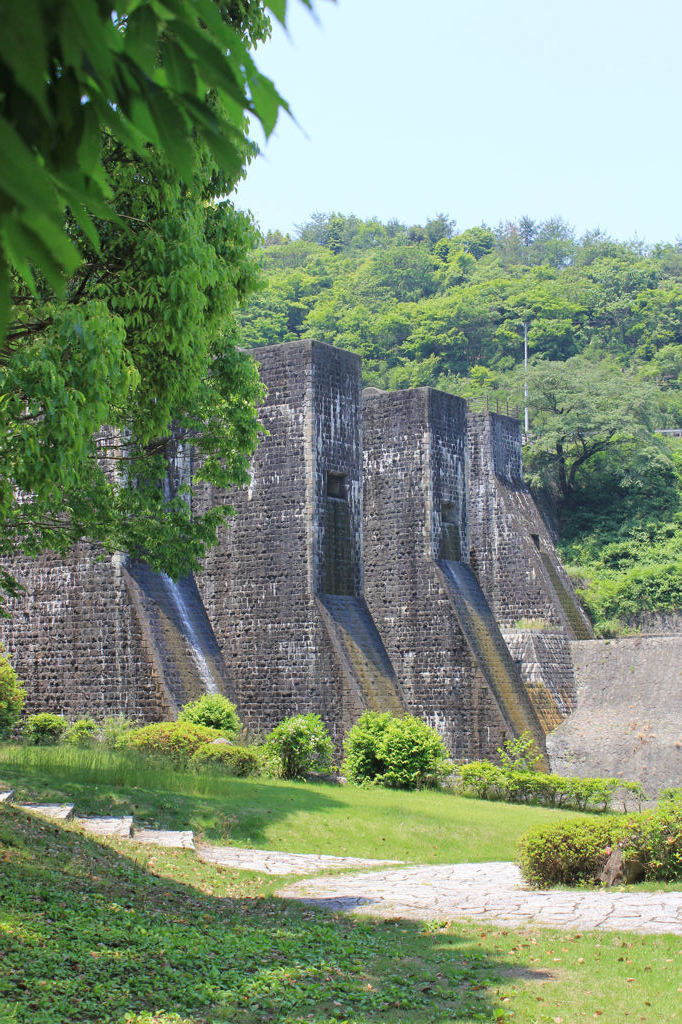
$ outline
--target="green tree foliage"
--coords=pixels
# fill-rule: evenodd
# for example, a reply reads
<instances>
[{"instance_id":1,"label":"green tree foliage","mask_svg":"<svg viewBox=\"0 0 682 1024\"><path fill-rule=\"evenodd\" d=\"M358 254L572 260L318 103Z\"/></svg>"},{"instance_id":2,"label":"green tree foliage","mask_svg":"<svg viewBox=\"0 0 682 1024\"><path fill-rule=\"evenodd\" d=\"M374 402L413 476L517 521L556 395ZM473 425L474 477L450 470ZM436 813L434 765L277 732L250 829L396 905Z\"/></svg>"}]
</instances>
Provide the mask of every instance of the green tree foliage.
<instances>
[{"instance_id":1,"label":"green tree foliage","mask_svg":"<svg viewBox=\"0 0 682 1024\"><path fill-rule=\"evenodd\" d=\"M65 221L66 209L95 249L101 232L92 217L106 217L120 223L121 212L112 201L114 188L107 162L101 159L101 130L138 157L146 158L148 145L154 146L188 183L192 178L194 143L205 146L223 176L239 175L244 160L244 112L256 117L269 134L283 103L271 82L257 70L248 46L267 32L267 8L283 21L286 0L256 5L248 0L158 0L154 4L137 0L59 0L32 0L4 5L0 55L0 145L3 155L0 178L0 337L3 332L8 308L7 267L12 266L34 287L34 265L58 293L63 289L62 272L73 273L80 263L81 246Z\"/></svg>"},{"instance_id":2,"label":"green tree foliage","mask_svg":"<svg viewBox=\"0 0 682 1024\"><path fill-rule=\"evenodd\" d=\"M4 646L0 643L0 738L4 737L14 726L19 720L25 699L26 693L22 683L19 679L7 656Z\"/></svg>"},{"instance_id":3,"label":"green tree foliage","mask_svg":"<svg viewBox=\"0 0 682 1024\"><path fill-rule=\"evenodd\" d=\"M564 361L541 360L531 365L527 377L533 429L532 438L524 453L524 465L531 482L556 484L560 512L574 500L581 470L600 453L624 451L634 445L647 447L651 454L663 449L654 432L658 410L656 388L608 358L593 362L580 355Z\"/></svg>"},{"instance_id":4,"label":"green tree foliage","mask_svg":"<svg viewBox=\"0 0 682 1024\"><path fill-rule=\"evenodd\" d=\"M241 729L241 725L235 705L226 697L221 694L204 694L199 698L184 705L178 716L178 721L189 722L218 730L223 735L230 738L235 737Z\"/></svg>"},{"instance_id":5,"label":"green tree foliage","mask_svg":"<svg viewBox=\"0 0 682 1024\"><path fill-rule=\"evenodd\" d=\"M12 145L0 173L0 245L11 268L11 318L0 356L0 510L4 524L0 555L35 554L47 547L63 553L84 536L112 551L123 550L174 576L193 570L232 509L225 505L193 518L190 507L191 487L201 479L220 487L244 483L258 434L256 407L262 393L254 363L237 348L234 310L256 286L258 271L251 255L258 238L252 223L226 200L254 151L246 135L246 110L271 128L280 102L272 86L256 70L246 48L268 34L267 8L282 17L286 4L244 0L223 4L208 0L107 5L90 0L60 4L39 0L11 7L0 48L5 91L0 90L0 131L10 132ZM167 472L179 442L194 449L193 474L179 486ZM13 579L2 569L0 583L12 591Z\"/></svg>"},{"instance_id":6,"label":"green tree foliage","mask_svg":"<svg viewBox=\"0 0 682 1024\"><path fill-rule=\"evenodd\" d=\"M538 223L527 217L492 228L481 226L457 232L453 221L441 215L423 226L362 220L337 213L315 215L294 240L273 235L261 254L266 285L239 315L244 343L254 347L311 336L361 354L366 383L389 389L431 385L495 407L523 405L523 333L526 324L531 361L530 382L531 436L525 449L526 475L560 519L563 551L586 586L585 599L598 624L613 618L619 601L645 609L667 608L677 599L677 577L682 571L676 514L682 510L682 485L672 448L653 432L658 428L682 428L682 244L645 248L591 232L579 239L561 219ZM599 550L615 542L637 552L631 565L608 569L610 593L597 593L603 573Z\"/></svg>"},{"instance_id":7,"label":"green tree foliage","mask_svg":"<svg viewBox=\"0 0 682 1024\"><path fill-rule=\"evenodd\" d=\"M329 773L332 769L333 744L327 728L318 714L309 714L290 716L279 723L267 736L265 746L266 755L270 761L270 770L285 779L302 779L311 773Z\"/></svg>"}]
</instances>

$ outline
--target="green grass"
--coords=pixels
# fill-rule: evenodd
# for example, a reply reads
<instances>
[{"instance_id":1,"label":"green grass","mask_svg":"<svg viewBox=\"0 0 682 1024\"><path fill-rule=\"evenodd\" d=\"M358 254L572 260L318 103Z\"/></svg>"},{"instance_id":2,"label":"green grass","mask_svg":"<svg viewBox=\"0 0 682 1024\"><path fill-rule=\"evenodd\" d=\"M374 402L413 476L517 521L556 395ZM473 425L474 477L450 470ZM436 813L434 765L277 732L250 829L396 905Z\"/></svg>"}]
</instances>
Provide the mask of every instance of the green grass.
<instances>
[{"instance_id":1,"label":"green grass","mask_svg":"<svg viewBox=\"0 0 682 1024\"><path fill-rule=\"evenodd\" d=\"M308 908L272 896L273 880L202 864L189 852L153 850L128 844L104 843L25 815L15 809L0 807L0 1021L22 1024L219 1024L439 1024L581 1022L672 1024L679 1020L682 939L667 936L636 936L625 933L568 933L537 929L511 930L477 925L355 919Z\"/></svg>"},{"instance_id":2,"label":"green grass","mask_svg":"<svg viewBox=\"0 0 682 1024\"><path fill-rule=\"evenodd\" d=\"M152 768L129 756L100 750L86 751L66 747L39 748L0 745L0 781L16 790L16 800L75 801L78 813L134 814L137 823L166 828L191 828L206 840L287 851L384 858L426 863L440 863L514 859L518 837L532 825L580 815L546 808L503 804L464 798L440 791L404 792L372 787L322 785L253 779L239 779Z\"/></svg>"}]
</instances>

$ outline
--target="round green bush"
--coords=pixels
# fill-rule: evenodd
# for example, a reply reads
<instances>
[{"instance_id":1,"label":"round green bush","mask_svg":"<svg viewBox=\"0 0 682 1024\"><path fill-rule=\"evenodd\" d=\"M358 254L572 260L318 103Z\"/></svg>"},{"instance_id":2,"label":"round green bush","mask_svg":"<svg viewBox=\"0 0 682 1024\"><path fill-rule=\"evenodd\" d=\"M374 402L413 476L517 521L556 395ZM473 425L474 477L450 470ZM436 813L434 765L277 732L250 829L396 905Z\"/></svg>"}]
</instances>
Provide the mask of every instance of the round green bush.
<instances>
[{"instance_id":1,"label":"round green bush","mask_svg":"<svg viewBox=\"0 0 682 1024\"><path fill-rule=\"evenodd\" d=\"M675 881L682 881L682 798L662 799L653 811L647 811L629 816L619 843L623 850L623 857L637 860L643 866L646 880Z\"/></svg>"},{"instance_id":2,"label":"round green bush","mask_svg":"<svg viewBox=\"0 0 682 1024\"><path fill-rule=\"evenodd\" d=\"M218 730L223 735L229 738L235 737L241 729L241 725L235 705L226 697L220 694L204 694L199 698L184 705L178 716L178 721L189 722Z\"/></svg>"},{"instance_id":3,"label":"round green bush","mask_svg":"<svg viewBox=\"0 0 682 1024\"><path fill-rule=\"evenodd\" d=\"M409 789L435 787L451 769L446 748L439 734L420 719L411 715L391 720L383 734L378 753L385 767L377 777L377 781L392 788Z\"/></svg>"},{"instance_id":4,"label":"round green bush","mask_svg":"<svg viewBox=\"0 0 682 1024\"><path fill-rule=\"evenodd\" d=\"M201 746L192 757L190 761L190 767L196 770L217 770L231 776L243 777L260 774L262 757L258 748L251 746L236 746L229 744L218 744L210 743Z\"/></svg>"},{"instance_id":5,"label":"round green bush","mask_svg":"<svg viewBox=\"0 0 682 1024\"><path fill-rule=\"evenodd\" d=\"M311 713L289 717L277 725L266 738L265 755L270 758L271 772L285 779L302 779L312 772L325 774L332 770L333 743L327 729L319 715Z\"/></svg>"},{"instance_id":6,"label":"round green bush","mask_svg":"<svg viewBox=\"0 0 682 1024\"><path fill-rule=\"evenodd\" d=\"M349 731L344 740L345 759L342 766L343 773L354 782L375 781L378 775L384 770L385 766L379 758L378 750L384 733L393 717L390 712L380 712L366 711Z\"/></svg>"},{"instance_id":7,"label":"round green bush","mask_svg":"<svg viewBox=\"0 0 682 1024\"><path fill-rule=\"evenodd\" d=\"M80 747L90 747L97 740L99 728L95 720L91 718L87 717L78 720L69 727L64 736L64 742Z\"/></svg>"},{"instance_id":8,"label":"round green bush","mask_svg":"<svg viewBox=\"0 0 682 1024\"><path fill-rule=\"evenodd\" d=\"M624 827L624 819L609 818L601 821L582 821L566 820L550 825L539 825L525 833L519 841L519 865L524 878L532 887L547 888L557 885L573 886L588 883L596 883L613 847L622 835Z\"/></svg>"},{"instance_id":9,"label":"round green bush","mask_svg":"<svg viewBox=\"0 0 682 1024\"><path fill-rule=\"evenodd\" d=\"M63 716L45 712L28 716L23 727L23 734L25 739L29 744L42 746L55 745L59 742L68 728L68 722Z\"/></svg>"},{"instance_id":10,"label":"round green bush","mask_svg":"<svg viewBox=\"0 0 682 1024\"><path fill-rule=\"evenodd\" d=\"M0 738L10 732L19 719L26 695L25 690L10 662L3 645L0 643Z\"/></svg>"},{"instance_id":11,"label":"round green bush","mask_svg":"<svg viewBox=\"0 0 682 1024\"><path fill-rule=\"evenodd\" d=\"M439 734L420 719L409 715L397 718L389 713L365 712L349 732L344 743L345 757L343 771L354 782L370 781L394 788L409 789L432 787L451 771L447 751Z\"/></svg>"},{"instance_id":12,"label":"round green bush","mask_svg":"<svg viewBox=\"0 0 682 1024\"><path fill-rule=\"evenodd\" d=\"M519 865L526 881L536 887L544 888L559 884L568 885L595 884L613 848L619 846L625 860L635 862L642 867L646 879L668 881L682 880L682 799L661 799L658 806L653 810L597 821L562 821L554 825L537 826L522 836L519 845Z\"/></svg>"},{"instance_id":13,"label":"round green bush","mask_svg":"<svg viewBox=\"0 0 682 1024\"><path fill-rule=\"evenodd\" d=\"M133 750L181 765L186 765L201 746L211 742L221 735L217 730L187 722L176 721L155 723L126 731L119 741L119 747Z\"/></svg>"}]
</instances>

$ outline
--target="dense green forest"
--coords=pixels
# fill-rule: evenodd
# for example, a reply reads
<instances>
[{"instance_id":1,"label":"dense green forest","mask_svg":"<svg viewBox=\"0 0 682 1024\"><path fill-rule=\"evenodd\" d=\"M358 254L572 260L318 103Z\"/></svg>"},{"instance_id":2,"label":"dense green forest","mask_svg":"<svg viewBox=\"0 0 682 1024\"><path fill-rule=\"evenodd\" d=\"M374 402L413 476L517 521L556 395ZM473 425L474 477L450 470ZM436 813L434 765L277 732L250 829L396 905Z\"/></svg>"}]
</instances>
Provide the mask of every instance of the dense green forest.
<instances>
[{"instance_id":1,"label":"dense green forest","mask_svg":"<svg viewBox=\"0 0 682 1024\"><path fill-rule=\"evenodd\" d=\"M317 214L292 237L269 231L262 248L263 285L239 316L242 344L252 348L311 336L361 354L366 383L389 389L431 385L501 410L524 406L524 330L527 334L530 362L527 378L530 428L523 451L526 476L559 536L562 555L574 575L599 635L614 635L637 627L645 612L667 612L682 608L682 441L658 431L682 428L682 242L652 246L616 241L597 231L579 237L560 219L537 223L529 219L460 231L444 214L416 227L334 214Z\"/></svg>"}]
</instances>

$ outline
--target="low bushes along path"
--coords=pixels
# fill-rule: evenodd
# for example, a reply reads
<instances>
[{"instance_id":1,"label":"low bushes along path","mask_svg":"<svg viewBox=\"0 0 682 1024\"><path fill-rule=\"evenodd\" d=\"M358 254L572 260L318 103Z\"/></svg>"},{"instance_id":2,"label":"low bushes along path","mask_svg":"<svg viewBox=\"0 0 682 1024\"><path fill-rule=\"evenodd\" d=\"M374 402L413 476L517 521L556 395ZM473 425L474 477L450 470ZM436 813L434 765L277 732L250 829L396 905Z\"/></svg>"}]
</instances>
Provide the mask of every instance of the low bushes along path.
<instances>
[{"instance_id":1,"label":"low bushes along path","mask_svg":"<svg viewBox=\"0 0 682 1024\"><path fill-rule=\"evenodd\" d=\"M60 822L71 819L90 834L174 848L195 849L199 858L205 862L277 875L312 874L328 869L371 868L394 865L390 870L328 875L294 883L282 890L278 895L303 901L319 908L392 918L442 921L468 919L511 927L534 925L577 931L592 929L682 935L682 892L648 892L559 890L536 891L523 888L519 869L509 862L496 862L417 866L403 866L397 861L292 853L194 844L193 832L135 829L132 817L105 817L73 818L73 804L31 804L18 807ZM11 801L11 793L0 793L0 801Z\"/></svg>"}]
</instances>

